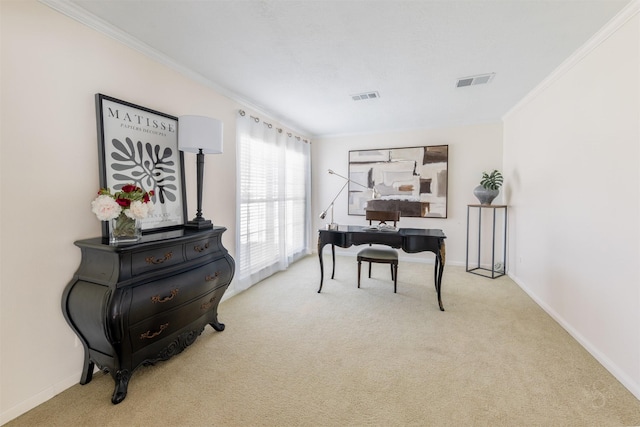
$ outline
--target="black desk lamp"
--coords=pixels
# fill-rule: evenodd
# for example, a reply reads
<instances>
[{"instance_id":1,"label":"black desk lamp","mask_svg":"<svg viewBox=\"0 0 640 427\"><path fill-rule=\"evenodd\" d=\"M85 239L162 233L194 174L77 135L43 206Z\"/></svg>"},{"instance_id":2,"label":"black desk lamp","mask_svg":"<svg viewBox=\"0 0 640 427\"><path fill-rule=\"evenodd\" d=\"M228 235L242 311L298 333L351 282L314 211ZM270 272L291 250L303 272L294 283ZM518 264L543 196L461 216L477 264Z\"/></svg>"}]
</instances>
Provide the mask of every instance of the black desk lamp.
<instances>
[{"instance_id":1,"label":"black desk lamp","mask_svg":"<svg viewBox=\"0 0 640 427\"><path fill-rule=\"evenodd\" d=\"M202 194L204 170L204 154L219 154L223 152L223 123L216 119L202 116L190 115L180 116L178 123L178 146L181 151L197 153L197 213L195 218L185 224L185 227L197 229L209 229L214 226L211 221L205 219L202 215Z\"/></svg>"},{"instance_id":2,"label":"black desk lamp","mask_svg":"<svg viewBox=\"0 0 640 427\"><path fill-rule=\"evenodd\" d=\"M319 216L320 219L324 219L326 217L328 209L331 209L331 222L326 225L326 229L333 230L338 230L338 224L334 222L333 214L334 204L336 200L345 188L350 182L366 189L371 190L374 198L378 198L380 196L378 191L374 188L370 188L364 185L354 181L333 171L334 170L330 169L328 171L329 174L335 175L346 180L345 184L341 188L335 196L329 205Z\"/></svg>"}]
</instances>

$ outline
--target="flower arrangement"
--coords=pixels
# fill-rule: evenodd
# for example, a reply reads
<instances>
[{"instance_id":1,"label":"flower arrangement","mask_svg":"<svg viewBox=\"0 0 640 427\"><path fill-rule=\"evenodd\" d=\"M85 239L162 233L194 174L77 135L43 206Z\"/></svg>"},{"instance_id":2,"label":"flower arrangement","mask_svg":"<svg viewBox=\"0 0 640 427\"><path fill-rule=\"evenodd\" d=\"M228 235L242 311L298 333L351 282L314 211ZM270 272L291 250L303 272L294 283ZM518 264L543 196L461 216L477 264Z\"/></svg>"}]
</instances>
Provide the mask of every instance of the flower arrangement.
<instances>
[{"instance_id":1,"label":"flower arrangement","mask_svg":"<svg viewBox=\"0 0 640 427\"><path fill-rule=\"evenodd\" d=\"M125 238L129 237L137 239L136 231L137 233L136 220L145 219L153 209L153 203L150 198L155 194L152 190L148 192L132 184L128 184L123 186L121 190L113 194L109 188L103 188L99 190L97 198L91 202L92 211L100 221L106 221L115 220L112 225L111 232L112 236L116 238Z\"/></svg>"},{"instance_id":2,"label":"flower arrangement","mask_svg":"<svg viewBox=\"0 0 640 427\"><path fill-rule=\"evenodd\" d=\"M150 197L154 195L153 191L146 192L139 187L132 184L128 184L123 186L121 190L112 195L110 188L103 188L99 190L98 196L91 204L93 214L94 212L99 220L104 221L115 219L122 214L132 219L145 219L151 211L153 207Z\"/></svg>"}]
</instances>

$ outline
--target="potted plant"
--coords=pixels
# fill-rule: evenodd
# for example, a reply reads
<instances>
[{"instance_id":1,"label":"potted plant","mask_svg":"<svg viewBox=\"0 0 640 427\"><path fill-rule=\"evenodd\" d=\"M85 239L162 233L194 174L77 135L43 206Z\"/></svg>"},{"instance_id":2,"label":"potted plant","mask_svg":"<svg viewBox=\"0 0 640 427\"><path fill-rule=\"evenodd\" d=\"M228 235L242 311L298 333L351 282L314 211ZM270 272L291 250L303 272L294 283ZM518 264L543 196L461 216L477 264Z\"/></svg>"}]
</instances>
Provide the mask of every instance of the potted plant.
<instances>
[{"instance_id":1,"label":"potted plant","mask_svg":"<svg viewBox=\"0 0 640 427\"><path fill-rule=\"evenodd\" d=\"M480 184L474 190L474 194L483 205L490 205L493 200L498 196L499 190L503 183L503 175L497 170L493 170L491 173L483 172Z\"/></svg>"}]
</instances>

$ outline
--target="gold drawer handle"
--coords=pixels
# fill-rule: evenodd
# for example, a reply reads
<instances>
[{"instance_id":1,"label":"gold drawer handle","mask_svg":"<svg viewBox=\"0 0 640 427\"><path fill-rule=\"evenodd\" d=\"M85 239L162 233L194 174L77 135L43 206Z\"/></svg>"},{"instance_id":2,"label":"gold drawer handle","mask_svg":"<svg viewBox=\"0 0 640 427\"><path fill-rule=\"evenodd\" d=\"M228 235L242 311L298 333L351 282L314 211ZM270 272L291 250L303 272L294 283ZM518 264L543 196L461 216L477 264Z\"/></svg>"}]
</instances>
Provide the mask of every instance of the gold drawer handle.
<instances>
[{"instance_id":1,"label":"gold drawer handle","mask_svg":"<svg viewBox=\"0 0 640 427\"><path fill-rule=\"evenodd\" d=\"M212 275L208 275L205 277L205 281L211 281L215 280L219 277L220 273L220 271L216 271L212 277Z\"/></svg>"},{"instance_id":2,"label":"gold drawer handle","mask_svg":"<svg viewBox=\"0 0 640 427\"><path fill-rule=\"evenodd\" d=\"M197 252L202 252L209 248L209 242L208 242L202 247L198 245L194 246L194 250Z\"/></svg>"},{"instance_id":3,"label":"gold drawer handle","mask_svg":"<svg viewBox=\"0 0 640 427\"><path fill-rule=\"evenodd\" d=\"M165 324L160 325L160 329L156 332L151 332L150 330L142 334L141 334L140 338L141 340L146 339L151 339L161 334L169 325L169 323L165 323Z\"/></svg>"},{"instance_id":4,"label":"gold drawer handle","mask_svg":"<svg viewBox=\"0 0 640 427\"><path fill-rule=\"evenodd\" d=\"M151 301L154 303L162 303L167 302L171 300L178 294L179 290L180 289L176 288L172 290L171 289L170 295L163 298L162 298L158 295L151 297Z\"/></svg>"},{"instance_id":5,"label":"gold drawer handle","mask_svg":"<svg viewBox=\"0 0 640 427\"><path fill-rule=\"evenodd\" d=\"M201 306L201 310L206 310L210 308L213 304L215 300L215 296L214 295L207 303L203 303Z\"/></svg>"},{"instance_id":6,"label":"gold drawer handle","mask_svg":"<svg viewBox=\"0 0 640 427\"><path fill-rule=\"evenodd\" d=\"M172 252L169 252L165 254L164 258L155 258L151 256L144 259L149 264L160 264L172 258L173 254Z\"/></svg>"}]
</instances>

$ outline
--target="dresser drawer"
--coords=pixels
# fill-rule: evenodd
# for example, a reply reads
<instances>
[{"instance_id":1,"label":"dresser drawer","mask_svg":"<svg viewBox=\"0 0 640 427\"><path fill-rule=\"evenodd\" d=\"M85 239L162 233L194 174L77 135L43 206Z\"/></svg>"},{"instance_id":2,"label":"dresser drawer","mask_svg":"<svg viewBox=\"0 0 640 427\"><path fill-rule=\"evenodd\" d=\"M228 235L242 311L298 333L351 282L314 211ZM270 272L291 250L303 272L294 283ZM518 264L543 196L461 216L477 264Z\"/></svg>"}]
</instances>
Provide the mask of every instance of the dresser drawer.
<instances>
[{"instance_id":1,"label":"dresser drawer","mask_svg":"<svg viewBox=\"0 0 640 427\"><path fill-rule=\"evenodd\" d=\"M230 281L231 271L231 266L226 258L223 258L192 270L133 288L129 320L129 324L133 325L147 318L177 307L183 303L210 291Z\"/></svg>"},{"instance_id":2,"label":"dresser drawer","mask_svg":"<svg viewBox=\"0 0 640 427\"><path fill-rule=\"evenodd\" d=\"M223 294L223 291L213 291L201 297L176 309L158 315L141 322L130 329L131 351L133 353L148 346L156 347L159 342L168 339L175 339L175 333L200 318L218 304ZM163 347L167 343L162 343Z\"/></svg>"},{"instance_id":3,"label":"dresser drawer","mask_svg":"<svg viewBox=\"0 0 640 427\"><path fill-rule=\"evenodd\" d=\"M182 245L174 245L138 252L132 254L132 274L133 276L161 268L182 263L184 260L183 258Z\"/></svg>"},{"instance_id":4,"label":"dresser drawer","mask_svg":"<svg viewBox=\"0 0 640 427\"><path fill-rule=\"evenodd\" d=\"M185 254L187 260L191 260L196 259L200 257L212 254L219 250L219 244L220 236L216 235L195 242L185 243Z\"/></svg>"}]
</instances>

